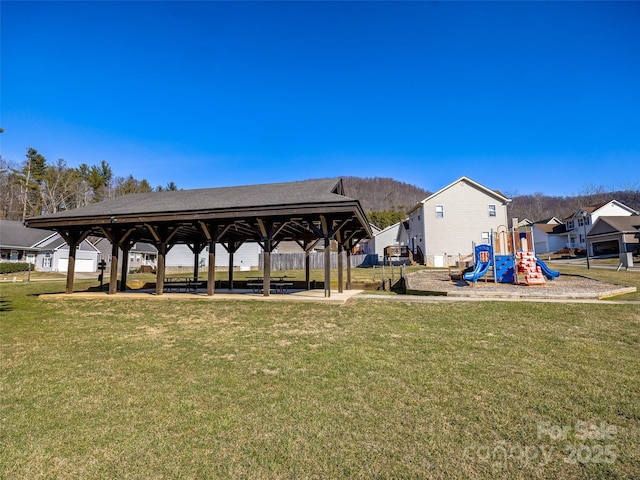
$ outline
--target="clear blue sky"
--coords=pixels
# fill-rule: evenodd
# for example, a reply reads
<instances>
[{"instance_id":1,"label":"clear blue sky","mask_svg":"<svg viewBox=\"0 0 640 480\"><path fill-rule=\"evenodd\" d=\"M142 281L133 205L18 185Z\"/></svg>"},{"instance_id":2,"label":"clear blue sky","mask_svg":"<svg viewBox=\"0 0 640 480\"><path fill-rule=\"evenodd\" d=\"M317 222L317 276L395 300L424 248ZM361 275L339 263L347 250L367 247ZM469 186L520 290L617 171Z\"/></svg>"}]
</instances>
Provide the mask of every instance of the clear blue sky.
<instances>
[{"instance_id":1,"label":"clear blue sky","mask_svg":"<svg viewBox=\"0 0 640 480\"><path fill-rule=\"evenodd\" d=\"M344 175L391 177L435 191L463 175L503 192L572 195L593 187L640 189L640 2L472 2L1 2L1 151L4 160L23 162L27 146L36 148L51 162L63 157L70 166L107 160L117 175L148 179L153 187L173 180L181 189L285 181Z\"/></svg>"}]
</instances>

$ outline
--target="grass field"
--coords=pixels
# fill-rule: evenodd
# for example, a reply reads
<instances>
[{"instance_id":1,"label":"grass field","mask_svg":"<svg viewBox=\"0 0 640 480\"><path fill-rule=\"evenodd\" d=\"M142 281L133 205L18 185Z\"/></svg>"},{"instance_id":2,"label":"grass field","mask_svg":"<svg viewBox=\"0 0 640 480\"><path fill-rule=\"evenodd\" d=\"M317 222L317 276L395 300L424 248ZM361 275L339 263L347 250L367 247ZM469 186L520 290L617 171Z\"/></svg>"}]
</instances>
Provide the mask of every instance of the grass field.
<instances>
[{"instance_id":1,"label":"grass field","mask_svg":"<svg viewBox=\"0 0 640 480\"><path fill-rule=\"evenodd\" d=\"M0 478L137 478L640 478L640 306L615 304L461 303L419 304L360 299L343 306L286 302L227 301L41 300L36 294L64 290L62 282L0 283ZM629 278L618 272L619 284ZM77 282L77 290L91 283Z\"/></svg>"}]
</instances>

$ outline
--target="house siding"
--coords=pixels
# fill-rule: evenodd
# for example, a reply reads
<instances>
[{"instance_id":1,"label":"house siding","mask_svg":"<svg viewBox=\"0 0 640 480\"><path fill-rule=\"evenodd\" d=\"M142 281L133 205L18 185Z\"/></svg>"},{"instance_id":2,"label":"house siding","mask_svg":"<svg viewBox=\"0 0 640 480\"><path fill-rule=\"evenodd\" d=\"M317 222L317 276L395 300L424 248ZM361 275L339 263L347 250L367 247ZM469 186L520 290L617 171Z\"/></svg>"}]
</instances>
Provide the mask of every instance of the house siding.
<instances>
[{"instance_id":1,"label":"house siding","mask_svg":"<svg viewBox=\"0 0 640 480\"><path fill-rule=\"evenodd\" d=\"M262 250L258 243L248 242L240 246L234 255L234 267L243 268L257 268L259 263L259 255ZM175 246L167 253L165 267L193 267L194 263L194 255L187 245L180 244ZM229 267L229 254L222 245L216 243L216 267ZM200 254L199 262L201 267L208 267L208 250L205 248Z\"/></svg>"},{"instance_id":2,"label":"house siding","mask_svg":"<svg viewBox=\"0 0 640 480\"><path fill-rule=\"evenodd\" d=\"M482 236L483 232L490 232L501 226L506 228L508 224L506 204L495 197L486 193L462 179L425 201L421 210L422 218L424 222L423 239L423 250L426 255L467 255L473 252L472 242L479 244L487 242ZM436 205L443 205L443 218L436 218ZM496 216L489 216L489 204L496 206Z\"/></svg>"},{"instance_id":3,"label":"house siding","mask_svg":"<svg viewBox=\"0 0 640 480\"><path fill-rule=\"evenodd\" d=\"M383 260L384 254L384 247L401 244L404 244L405 239L401 232L404 228L402 222L399 222L383 230L374 236L372 243L373 243L373 251L368 253L377 254L379 262Z\"/></svg>"},{"instance_id":4,"label":"house siding","mask_svg":"<svg viewBox=\"0 0 640 480\"><path fill-rule=\"evenodd\" d=\"M599 217L612 216L630 216L636 213L633 209L614 200L593 211L589 216L589 221L587 225L587 237L593 234L591 230L596 223ZM584 236L584 226L580 224L580 215L581 209L573 215L571 219L567 221L567 227L568 231L566 237L566 246L570 248L575 248L577 247L586 248L586 244ZM580 241L582 235L584 241ZM594 254L591 250L589 253Z\"/></svg>"}]
</instances>

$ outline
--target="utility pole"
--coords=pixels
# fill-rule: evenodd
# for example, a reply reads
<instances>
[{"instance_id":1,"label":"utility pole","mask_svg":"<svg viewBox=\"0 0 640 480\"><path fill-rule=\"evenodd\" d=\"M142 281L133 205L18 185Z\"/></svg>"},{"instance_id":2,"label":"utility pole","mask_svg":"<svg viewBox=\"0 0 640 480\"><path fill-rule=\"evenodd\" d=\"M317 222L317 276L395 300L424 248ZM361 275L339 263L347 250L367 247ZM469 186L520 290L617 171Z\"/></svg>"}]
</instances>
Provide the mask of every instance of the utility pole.
<instances>
[{"instance_id":1,"label":"utility pole","mask_svg":"<svg viewBox=\"0 0 640 480\"><path fill-rule=\"evenodd\" d=\"M584 230L585 248L586 258L587 268L590 269L589 249L587 239L587 219L589 218L587 213L583 211L583 224Z\"/></svg>"}]
</instances>

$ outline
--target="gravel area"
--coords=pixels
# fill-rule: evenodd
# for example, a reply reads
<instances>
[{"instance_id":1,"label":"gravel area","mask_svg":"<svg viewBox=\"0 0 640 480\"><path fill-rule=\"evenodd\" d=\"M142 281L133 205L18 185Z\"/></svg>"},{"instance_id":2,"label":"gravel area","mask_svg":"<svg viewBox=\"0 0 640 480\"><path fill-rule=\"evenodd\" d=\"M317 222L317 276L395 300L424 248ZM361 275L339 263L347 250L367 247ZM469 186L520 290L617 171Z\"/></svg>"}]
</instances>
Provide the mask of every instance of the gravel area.
<instances>
[{"instance_id":1,"label":"gravel area","mask_svg":"<svg viewBox=\"0 0 640 480\"><path fill-rule=\"evenodd\" d=\"M406 276L407 293L433 295L441 295L467 297L498 297L521 298L581 298L598 299L636 291L636 287L629 287L607 283L581 276L567 275L561 275L553 281L547 280L546 285L534 286L523 284L495 283L490 279L486 282L481 278L476 284L455 278L451 281L447 270L423 270Z\"/></svg>"}]
</instances>

